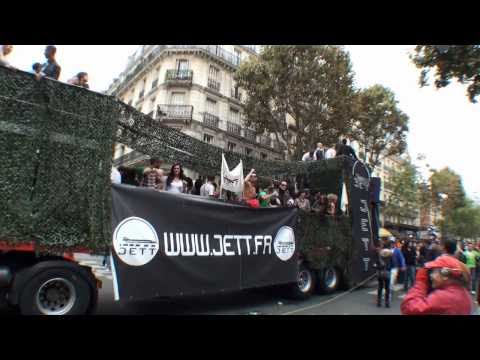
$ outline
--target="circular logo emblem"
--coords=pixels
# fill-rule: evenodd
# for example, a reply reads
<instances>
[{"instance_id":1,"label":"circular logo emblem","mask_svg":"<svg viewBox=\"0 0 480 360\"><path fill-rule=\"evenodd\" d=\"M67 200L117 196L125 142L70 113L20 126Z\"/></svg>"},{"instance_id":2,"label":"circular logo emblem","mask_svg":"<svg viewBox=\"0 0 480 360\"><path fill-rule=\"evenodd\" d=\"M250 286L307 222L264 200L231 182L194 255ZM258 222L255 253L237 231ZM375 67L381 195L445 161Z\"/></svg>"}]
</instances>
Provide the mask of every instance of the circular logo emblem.
<instances>
[{"instance_id":1,"label":"circular logo emblem","mask_svg":"<svg viewBox=\"0 0 480 360\"><path fill-rule=\"evenodd\" d=\"M143 219L136 217L131 217L122 221L115 229L113 237L113 243L114 249L119 258L125 263L131 266L142 266L153 260L159 249L159 242L156 231L150 223Z\"/></svg>"},{"instance_id":2,"label":"circular logo emblem","mask_svg":"<svg viewBox=\"0 0 480 360\"><path fill-rule=\"evenodd\" d=\"M284 226L279 229L276 235L274 242L274 250L277 256L280 260L285 261L289 260L293 255L295 251L295 239L294 232L292 228L288 226Z\"/></svg>"}]
</instances>

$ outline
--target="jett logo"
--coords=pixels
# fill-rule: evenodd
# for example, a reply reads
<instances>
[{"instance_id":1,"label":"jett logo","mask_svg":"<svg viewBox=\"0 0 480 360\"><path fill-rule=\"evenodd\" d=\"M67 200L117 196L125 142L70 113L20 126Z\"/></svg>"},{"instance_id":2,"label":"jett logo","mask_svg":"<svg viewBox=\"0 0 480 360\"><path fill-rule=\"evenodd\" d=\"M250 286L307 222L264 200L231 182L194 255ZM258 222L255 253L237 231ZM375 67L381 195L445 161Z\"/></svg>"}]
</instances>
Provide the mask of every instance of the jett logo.
<instances>
[{"instance_id":1,"label":"jett logo","mask_svg":"<svg viewBox=\"0 0 480 360\"><path fill-rule=\"evenodd\" d=\"M288 226L282 226L277 233L274 242L274 250L278 258L283 261L288 261L293 255L295 251L295 239L294 232L292 228Z\"/></svg>"},{"instance_id":2,"label":"jett logo","mask_svg":"<svg viewBox=\"0 0 480 360\"><path fill-rule=\"evenodd\" d=\"M159 249L159 242L156 231L150 223L143 219L136 217L131 217L122 221L115 229L113 237L113 243L114 249L119 258L125 263L131 266L142 266L153 260Z\"/></svg>"}]
</instances>

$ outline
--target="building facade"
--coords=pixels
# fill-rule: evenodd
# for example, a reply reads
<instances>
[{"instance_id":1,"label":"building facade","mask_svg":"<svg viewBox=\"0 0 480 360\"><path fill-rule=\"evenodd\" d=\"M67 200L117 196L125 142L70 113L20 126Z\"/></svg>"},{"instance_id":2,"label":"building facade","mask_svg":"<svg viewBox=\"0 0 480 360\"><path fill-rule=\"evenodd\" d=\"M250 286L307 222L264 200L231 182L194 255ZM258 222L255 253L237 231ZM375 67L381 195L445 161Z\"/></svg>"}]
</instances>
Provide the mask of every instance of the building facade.
<instances>
[{"instance_id":1,"label":"building facade","mask_svg":"<svg viewBox=\"0 0 480 360\"><path fill-rule=\"evenodd\" d=\"M129 59L127 67L110 86L106 93L115 96L125 103L169 126L175 128L192 137L227 150L263 159L276 160L284 159L284 155L270 134L259 135L245 126L242 103L246 93L235 84L234 73L240 64L251 57L258 55L258 46L252 45L143 45ZM141 160L142 156L118 143L115 153L115 163L128 165Z\"/></svg>"}]
</instances>

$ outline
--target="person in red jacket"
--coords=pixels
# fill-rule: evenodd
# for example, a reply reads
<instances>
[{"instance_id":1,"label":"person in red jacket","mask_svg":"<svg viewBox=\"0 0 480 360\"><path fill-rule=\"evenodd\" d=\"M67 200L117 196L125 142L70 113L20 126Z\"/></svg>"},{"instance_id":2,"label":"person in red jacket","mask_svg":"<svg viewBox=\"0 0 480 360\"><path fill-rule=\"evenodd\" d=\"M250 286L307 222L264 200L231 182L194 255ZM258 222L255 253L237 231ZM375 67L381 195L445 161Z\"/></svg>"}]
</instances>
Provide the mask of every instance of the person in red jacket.
<instances>
[{"instance_id":1,"label":"person in red jacket","mask_svg":"<svg viewBox=\"0 0 480 360\"><path fill-rule=\"evenodd\" d=\"M404 315L469 315L473 313L474 307L472 299L468 290L469 278L468 270L464 264L451 255L445 254L432 261L425 264L425 267L418 271L415 284L405 297L401 305L401 313ZM432 292L428 292L430 288L429 277L431 281Z\"/></svg>"}]
</instances>

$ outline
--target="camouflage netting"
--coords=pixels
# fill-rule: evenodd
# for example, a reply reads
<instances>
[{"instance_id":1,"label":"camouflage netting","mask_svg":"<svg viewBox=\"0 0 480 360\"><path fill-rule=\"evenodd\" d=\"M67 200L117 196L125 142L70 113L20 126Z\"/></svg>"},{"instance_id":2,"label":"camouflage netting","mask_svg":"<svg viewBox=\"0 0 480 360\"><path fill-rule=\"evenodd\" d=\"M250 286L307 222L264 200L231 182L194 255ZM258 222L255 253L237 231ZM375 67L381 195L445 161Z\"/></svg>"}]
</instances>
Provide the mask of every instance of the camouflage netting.
<instances>
[{"instance_id":1,"label":"camouflage netting","mask_svg":"<svg viewBox=\"0 0 480 360\"><path fill-rule=\"evenodd\" d=\"M326 266L337 266L342 269L346 268L348 259L352 258L352 227L351 218L347 216L338 216L336 217L326 216L322 218L315 214L309 214L301 212L299 216L299 225L296 229L296 237L300 239L300 251L305 257L308 262L313 268L320 269Z\"/></svg>"},{"instance_id":2,"label":"camouflage netting","mask_svg":"<svg viewBox=\"0 0 480 360\"><path fill-rule=\"evenodd\" d=\"M30 74L0 67L0 156L2 167L0 175L0 239L8 241L29 241L34 240L36 244L59 250L66 247L84 246L98 249L107 244L110 238L110 191L105 191L110 185L111 154L118 112L116 102L106 96L80 88L45 79L37 81Z\"/></svg>"},{"instance_id":3,"label":"camouflage netting","mask_svg":"<svg viewBox=\"0 0 480 360\"><path fill-rule=\"evenodd\" d=\"M180 162L186 167L204 174L208 173L219 174L221 167L221 155L223 151L229 164L235 165L242 158L245 170L255 168L260 176L270 177L307 176L312 180L309 185L312 190L338 194L341 186L341 175L345 159L336 159L309 163L261 160L226 151L186 135L159 122L112 97L47 79L36 81L31 74L0 67L0 157L3 168L0 174L0 240L19 242L34 240L36 244L57 250L75 247L85 247L99 251L105 249L111 243L111 225L110 174L114 141L119 142L139 152L171 162Z\"/></svg>"}]
</instances>

